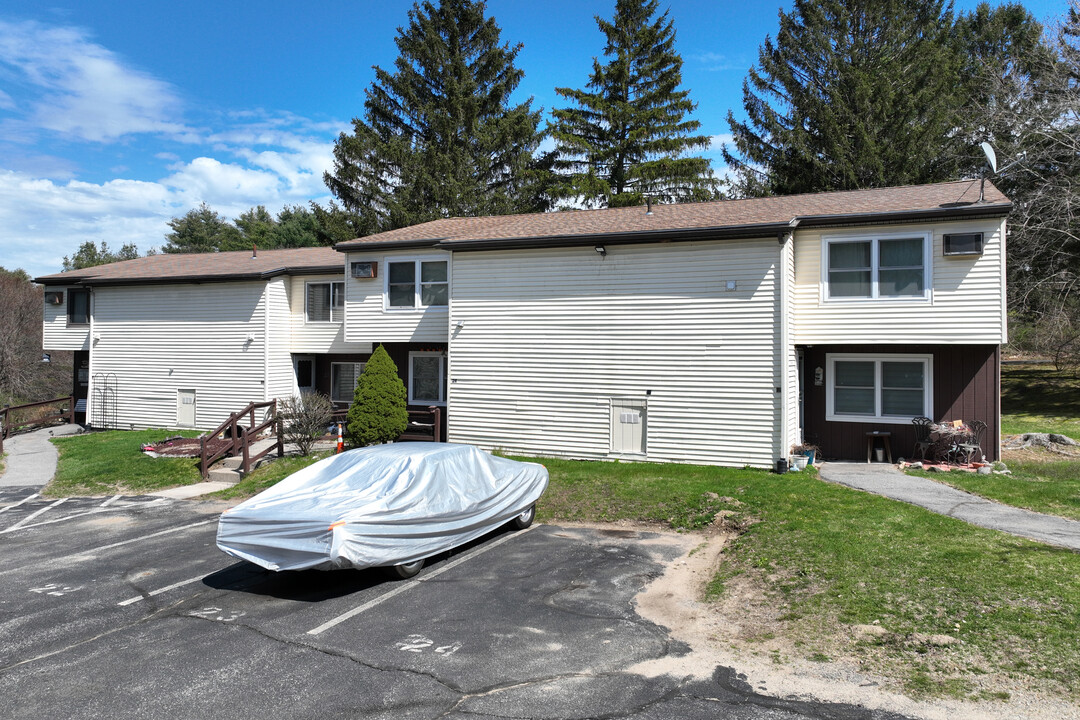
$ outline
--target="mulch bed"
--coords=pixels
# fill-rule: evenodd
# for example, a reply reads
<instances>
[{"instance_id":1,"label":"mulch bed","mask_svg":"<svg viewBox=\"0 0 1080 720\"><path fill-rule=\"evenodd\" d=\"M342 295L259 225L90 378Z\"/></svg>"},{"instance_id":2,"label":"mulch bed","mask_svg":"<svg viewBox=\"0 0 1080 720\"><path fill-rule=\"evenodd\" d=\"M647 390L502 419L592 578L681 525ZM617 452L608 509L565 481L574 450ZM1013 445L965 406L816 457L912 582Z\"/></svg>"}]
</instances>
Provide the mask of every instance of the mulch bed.
<instances>
[{"instance_id":1,"label":"mulch bed","mask_svg":"<svg viewBox=\"0 0 1080 720\"><path fill-rule=\"evenodd\" d=\"M200 457L201 443L200 438L185 438L177 437L167 439L155 444L142 447L145 452L152 453L157 456L174 457ZM208 439L206 442L208 450L211 455L224 448L231 447L233 441L222 439Z\"/></svg>"}]
</instances>

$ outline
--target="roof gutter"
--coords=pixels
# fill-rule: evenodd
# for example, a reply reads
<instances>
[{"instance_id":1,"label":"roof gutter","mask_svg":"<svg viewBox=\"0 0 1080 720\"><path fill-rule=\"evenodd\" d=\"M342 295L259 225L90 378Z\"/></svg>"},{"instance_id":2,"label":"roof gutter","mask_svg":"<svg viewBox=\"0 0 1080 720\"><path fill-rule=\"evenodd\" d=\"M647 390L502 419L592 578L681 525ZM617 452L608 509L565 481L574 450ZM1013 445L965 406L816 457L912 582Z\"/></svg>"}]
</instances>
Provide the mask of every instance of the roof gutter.
<instances>
[{"instance_id":1,"label":"roof gutter","mask_svg":"<svg viewBox=\"0 0 1080 720\"><path fill-rule=\"evenodd\" d=\"M356 252L364 252L370 250L397 249L423 248L438 247L450 240L447 238L425 238L425 239L370 241L348 241L333 245L334 249L341 253Z\"/></svg>"},{"instance_id":2,"label":"roof gutter","mask_svg":"<svg viewBox=\"0 0 1080 720\"><path fill-rule=\"evenodd\" d=\"M258 272L250 272L227 275L195 275L122 278L84 276L76 278L34 279L36 283L49 286L127 286L177 284L198 284L209 283L266 280L283 275L313 275L344 274L343 265L329 265L312 267L284 267Z\"/></svg>"}]
</instances>

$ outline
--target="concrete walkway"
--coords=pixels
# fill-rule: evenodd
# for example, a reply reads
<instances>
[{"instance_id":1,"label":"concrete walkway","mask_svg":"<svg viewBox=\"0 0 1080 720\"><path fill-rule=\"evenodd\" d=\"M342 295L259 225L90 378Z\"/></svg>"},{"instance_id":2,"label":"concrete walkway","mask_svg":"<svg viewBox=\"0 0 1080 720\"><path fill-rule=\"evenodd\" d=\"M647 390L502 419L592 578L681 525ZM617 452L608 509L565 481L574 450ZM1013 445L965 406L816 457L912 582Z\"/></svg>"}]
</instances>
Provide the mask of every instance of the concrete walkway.
<instances>
[{"instance_id":1,"label":"concrete walkway","mask_svg":"<svg viewBox=\"0 0 1080 720\"><path fill-rule=\"evenodd\" d=\"M58 426L43 428L11 437L4 441L5 463L6 469L0 477L0 487L43 487L52 479L56 472L58 455L54 445L50 442L48 438L83 433L82 427L76 424L66 424Z\"/></svg>"},{"instance_id":2,"label":"concrete walkway","mask_svg":"<svg viewBox=\"0 0 1080 720\"><path fill-rule=\"evenodd\" d=\"M907 475L891 465L829 462L820 466L819 473L822 479L923 507L937 513L962 520L975 525L1075 550L1080 550L1080 522L1034 512L997 503L953 488L926 478Z\"/></svg>"}]
</instances>

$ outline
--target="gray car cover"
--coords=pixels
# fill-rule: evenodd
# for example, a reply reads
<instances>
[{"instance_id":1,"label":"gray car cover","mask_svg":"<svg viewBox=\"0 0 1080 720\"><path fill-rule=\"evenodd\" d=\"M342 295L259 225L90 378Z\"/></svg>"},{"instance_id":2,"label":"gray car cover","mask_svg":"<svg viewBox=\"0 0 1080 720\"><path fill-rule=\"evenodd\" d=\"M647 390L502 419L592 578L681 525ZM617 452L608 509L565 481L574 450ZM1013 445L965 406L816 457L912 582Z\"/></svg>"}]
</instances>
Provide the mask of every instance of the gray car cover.
<instances>
[{"instance_id":1,"label":"gray car cover","mask_svg":"<svg viewBox=\"0 0 1080 720\"><path fill-rule=\"evenodd\" d=\"M315 463L222 514L218 524L217 545L224 552L274 571L310 569L360 568L401 564L426 558L479 537L529 509L547 488L548 472L542 465L515 461L491 455L471 445L443 443L398 443L347 451Z\"/></svg>"}]
</instances>

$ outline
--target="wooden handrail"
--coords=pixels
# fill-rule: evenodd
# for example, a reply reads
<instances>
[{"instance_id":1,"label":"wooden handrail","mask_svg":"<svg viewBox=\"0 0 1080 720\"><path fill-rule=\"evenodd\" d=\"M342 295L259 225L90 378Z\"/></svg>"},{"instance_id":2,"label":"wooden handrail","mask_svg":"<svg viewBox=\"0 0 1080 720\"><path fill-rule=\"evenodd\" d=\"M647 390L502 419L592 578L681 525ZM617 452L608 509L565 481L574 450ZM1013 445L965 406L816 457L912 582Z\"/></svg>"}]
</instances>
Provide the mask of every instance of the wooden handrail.
<instances>
[{"instance_id":1,"label":"wooden handrail","mask_svg":"<svg viewBox=\"0 0 1080 720\"><path fill-rule=\"evenodd\" d=\"M74 423L75 404L73 396L69 396L15 406L8 406L0 409L0 453L3 453L3 441L12 434L14 430L9 421L11 414L16 411L59 404L67 404L67 410L61 408L58 412L44 415L29 420L17 422L17 427L23 427L41 425L48 421L67 417L68 423Z\"/></svg>"},{"instance_id":2,"label":"wooden handrail","mask_svg":"<svg viewBox=\"0 0 1080 720\"><path fill-rule=\"evenodd\" d=\"M259 460L275 446L270 447L254 456L250 455L250 446L260 432L277 424L278 441L276 446L279 456L283 456L283 441L281 424L277 422L277 399L258 403L251 403L239 412L231 413L229 418L212 431L200 437L200 474L204 479L208 478L210 465L227 454L235 455L241 454L243 458L242 470L245 474L250 471L251 462ZM207 439L214 438L228 430L233 442L210 455L207 451ZM255 411L264 408L271 408L268 419L255 427ZM249 428L245 429L239 426L239 420L248 415Z\"/></svg>"}]
</instances>

